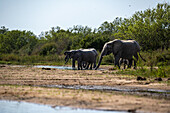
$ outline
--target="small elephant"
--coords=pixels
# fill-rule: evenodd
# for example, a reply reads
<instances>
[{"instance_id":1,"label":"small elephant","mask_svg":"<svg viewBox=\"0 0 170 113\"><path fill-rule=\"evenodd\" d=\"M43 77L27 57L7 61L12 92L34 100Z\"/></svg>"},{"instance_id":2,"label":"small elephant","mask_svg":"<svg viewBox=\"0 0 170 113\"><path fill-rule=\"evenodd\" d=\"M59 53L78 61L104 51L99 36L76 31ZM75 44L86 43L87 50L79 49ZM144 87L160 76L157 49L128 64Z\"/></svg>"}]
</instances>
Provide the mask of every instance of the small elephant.
<instances>
[{"instance_id":1,"label":"small elephant","mask_svg":"<svg viewBox=\"0 0 170 113\"><path fill-rule=\"evenodd\" d=\"M134 61L134 68L136 68L136 64L138 59L138 54L139 52L139 56L143 59L142 60L146 61L145 58L144 60L140 54L140 47L138 43L134 40L121 40L115 39L115 40L105 43L105 45L103 47L100 57L99 62L96 68L95 67L96 71L99 67L103 58L103 56L108 55L112 53L113 53L115 59L114 60L115 66L118 66L120 68L119 62L120 58L125 59L127 59L129 62L129 67L133 66L132 65L132 61ZM134 57L135 59L132 58Z\"/></svg>"},{"instance_id":2,"label":"small elephant","mask_svg":"<svg viewBox=\"0 0 170 113\"><path fill-rule=\"evenodd\" d=\"M124 68L125 70L128 65L128 67L132 67L129 65L129 63L128 59L124 59L120 58L119 63L120 67L123 62Z\"/></svg>"},{"instance_id":3,"label":"small elephant","mask_svg":"<svg viewBox=\"0 0 170 113\"><path fill-rule=\"evenodd\" d=\"M93 48L89 49L84 49L74 50L66 51L64 54L66 55L65 60L66 61L65 64L67 63L69 59L72 59L72 67L75 68L75 61L79 62L78 63L78 70L82 69L80 70L82 70L84 66L87 70L90 64L91 65L90 68L91 70L92 68L92 65L94 65L93 67L96 67L96 59L98 54L96 50Z\"/></svg>"}]
</instances>

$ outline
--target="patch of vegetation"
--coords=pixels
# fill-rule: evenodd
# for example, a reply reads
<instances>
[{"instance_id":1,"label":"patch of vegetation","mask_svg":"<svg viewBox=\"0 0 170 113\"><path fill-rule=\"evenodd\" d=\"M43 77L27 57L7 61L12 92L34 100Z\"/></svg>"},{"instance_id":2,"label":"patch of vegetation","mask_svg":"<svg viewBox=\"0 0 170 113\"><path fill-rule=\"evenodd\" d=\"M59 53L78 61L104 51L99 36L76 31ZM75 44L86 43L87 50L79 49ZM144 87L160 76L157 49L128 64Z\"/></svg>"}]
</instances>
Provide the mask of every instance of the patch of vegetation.
<instances>
[{"instance_id":1,"label":"patch of vegetation","mask_svg":"<svg viewBox=\"0 0 170 113\"><path fill-rule=\"evenodd\" d=\"M152 78L159 78L157 77L165 78L170 77L170 66L165 66L163 67L153 68L151 69L150 67L150 69L146 67L140 67L136 70L129 69L121 70L120 70L114 73L119 74L132 75L145 77Z\"/></svg>"},{"instance_id":2,"label":"patch of vegetation","mask_svg":"<svg viewBox=\"0 0 170 113\"><path fill-rule=\"evenodd\" d=\"M36 55L23 55L25 56L14 54L0 54L0 64L8 64L23 65L63 65L65 61L64 62L64 58L65 56L63 55L50 55L46 56Z\"/></svg>"}]
</instances>

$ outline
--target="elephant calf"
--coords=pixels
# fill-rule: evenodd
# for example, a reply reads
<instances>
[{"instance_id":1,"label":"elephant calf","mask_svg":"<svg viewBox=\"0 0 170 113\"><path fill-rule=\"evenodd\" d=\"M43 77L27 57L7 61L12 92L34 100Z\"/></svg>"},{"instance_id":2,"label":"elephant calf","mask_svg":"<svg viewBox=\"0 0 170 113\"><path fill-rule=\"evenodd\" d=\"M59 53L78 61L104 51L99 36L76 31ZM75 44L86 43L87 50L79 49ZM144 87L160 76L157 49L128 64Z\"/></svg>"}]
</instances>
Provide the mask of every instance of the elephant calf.
<instances>
[{"instance_id":1,"label":"elephant calf","mask_svg":"<svg viewBox=\"0 0 170 113\"><path fill-rule=\"evenodd\" d=\"M75 68L75 61L79 62L78 63L78 70L83 69L83 66L83 64L86 64L86 66L85 65L84 67L86 67L86 69L88 69L89 65L91 65L90 68L91 70L92 68L92 65L94 65L93 67L96 67L96 59L98 54L96 50L93 48L89 49L84 49L74 50L66 51L64 54L66 55L65 60L66 61L65 64L67 63L69 59L72 59L72 67Z\"/></svg>"},{"instance_id":2,"label":"elephant calf","mask_svg":"<svg viewBox=\"0 0 170 113\"><path fill-rule=\"evenodd\" d=\"M126 59L120 58L119 63L120 67L123 62L123 65L125 70L128 65L128 68L132 66L129 65L129 63L128 59Z\"/></svg>"}]
</instances>

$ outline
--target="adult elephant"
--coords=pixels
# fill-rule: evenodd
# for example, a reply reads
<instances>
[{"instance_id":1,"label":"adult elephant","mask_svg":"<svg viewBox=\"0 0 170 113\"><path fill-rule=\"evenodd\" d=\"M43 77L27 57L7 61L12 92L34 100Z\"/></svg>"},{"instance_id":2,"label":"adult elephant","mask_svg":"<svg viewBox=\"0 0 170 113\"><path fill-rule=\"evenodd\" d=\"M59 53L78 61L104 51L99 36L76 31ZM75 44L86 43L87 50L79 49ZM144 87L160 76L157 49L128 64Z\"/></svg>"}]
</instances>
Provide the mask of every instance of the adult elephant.
<instances>
[{"instance_id":1,"label":"adult elephant","mask_svg":"<svg viewBox=\"0 0 170 113\"><path fill-rule=\"evenodd\" d=\"M144 61L145 61L140 54L140 47L138 43L134 40L121 40L115 39L115 40L105 43L105 46L104 44L103 49L100 56L99 62L96 68L95 67L96 71L99 67L103 58L103 56L108 55L111 53L113 53L115 59L114 62L116 67L117 65L120 69L119 61L121 59L119 58L126 59L129 61L129 66L128 64L129 68L132 64L133 59L134 61L134 68L136 68L136 63L138 59L138 52L140 56ZM132 58L134 57L135 59Z\"/></svg>"},{"instance_id":2,"label":"adult elephant","mask_svg":"<svg viewBox=\"0 0 170 113\"><path fill-rule=\"evenodd\" d=\"M69 59L72 59L72 67L75 68L75 61L79 62L78 63L78 70L80 69L84 69L82 68L83 64L83 63L87 64L86 69L88 69L89 65L91 65L90 68L91 69L92 69L92 65L94 65L95 68L96 66L96 59L98 54L96 50L93 48L89 49L84 49L74 50L66 51L64 54L66 55L65 59L66 63L65 64L67 63Z\"/></svg>"}]
</instances>

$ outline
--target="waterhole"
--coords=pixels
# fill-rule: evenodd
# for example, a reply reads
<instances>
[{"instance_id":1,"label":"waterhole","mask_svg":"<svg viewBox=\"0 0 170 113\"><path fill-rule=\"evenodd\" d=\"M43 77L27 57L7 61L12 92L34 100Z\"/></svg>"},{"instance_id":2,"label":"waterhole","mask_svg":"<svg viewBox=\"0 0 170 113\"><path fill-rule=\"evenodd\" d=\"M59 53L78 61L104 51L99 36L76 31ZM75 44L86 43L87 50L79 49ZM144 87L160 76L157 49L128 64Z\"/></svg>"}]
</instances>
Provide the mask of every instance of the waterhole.
<instances>
[{"instance_id":1,"label":"waterhole","mask_svg":"<svg viewBox=\"0 0 170 113\"><path fill-rule=\"evenodd\" d=\"M0 113L128 113L124 111L106 111L98 110L84 109L65 107L59 107L61 106L54 107L50 107L52 106L38 104L25 102L11 101L4 100L0 100Z\"/></svg>"}]
</instances>

